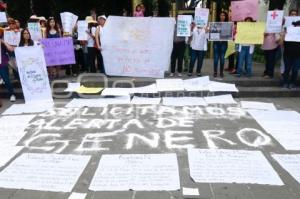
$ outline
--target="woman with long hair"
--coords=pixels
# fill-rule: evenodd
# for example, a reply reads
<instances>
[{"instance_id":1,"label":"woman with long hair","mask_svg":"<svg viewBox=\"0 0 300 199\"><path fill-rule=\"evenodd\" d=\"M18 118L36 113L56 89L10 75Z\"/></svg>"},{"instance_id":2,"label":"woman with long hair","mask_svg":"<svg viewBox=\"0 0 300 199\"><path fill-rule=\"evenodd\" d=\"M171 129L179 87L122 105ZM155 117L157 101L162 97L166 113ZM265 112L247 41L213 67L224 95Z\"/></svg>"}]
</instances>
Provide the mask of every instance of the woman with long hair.
<instances>
[{"instance_id":1,"label":"woman with long hair","mask_svg":"<svg viewBox=\"0 0 300 199\"><path fill-rule=\"evenodd\" d=\"M26 27L26 29L23 29L21 32L21 38L20 42L19 47L30 46L34 46L34 42L31 38L31 36L29 31Z\"/></svg>"}]
</instances>

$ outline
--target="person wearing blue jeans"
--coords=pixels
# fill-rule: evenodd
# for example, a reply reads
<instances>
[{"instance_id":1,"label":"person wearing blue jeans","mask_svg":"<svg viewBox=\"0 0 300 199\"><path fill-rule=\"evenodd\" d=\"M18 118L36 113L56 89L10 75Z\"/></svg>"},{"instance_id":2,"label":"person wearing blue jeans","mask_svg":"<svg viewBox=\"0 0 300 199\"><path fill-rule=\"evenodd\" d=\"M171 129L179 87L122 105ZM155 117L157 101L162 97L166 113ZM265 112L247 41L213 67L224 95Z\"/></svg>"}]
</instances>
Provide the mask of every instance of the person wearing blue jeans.
<instances>
[{"instance_id":1,"label":"person wearing blue jeans","mask_svg":"<svg viewBox=\"0 0 300 199\"><path fill-rule=\"evenodd\" d=\"M254 48L254 46L253 45L245 46L241 45L240 47L239 54L238 64L237 73L237 77L241 77L244 73L247 77L251 77L252 75L252 56ZM244 64L245 62L245 66L246 70L245 73L243 69Z\"/></svg>"},{"instance_id":2,"label":"person wearing blue jeans","mask_svg":"<svg viewBox=\"0 0 300 199\"><path fill-rule=\"evenodd\" d=\"M197 67L196 71L198 76L201 76L201 72L204 59L205 55L205 52L207 51L193 50L192 50L191 54L191 58L189 70L189 75L190 77L193 72L194 66L197 59Z\"/></svg>"},{"instance_id":3,"label":"person wearing blue jeans","mask_svg":"<svg viewBox=\"0 0 300 199\"><path fill-rule=\"evenodd\" d=\"M218 69L218 65L220 60L220 77L223 78L224 76L224 72L225 58L225 54L228 46L227 41L216 41L213 43L214 61L214 77L217 77Z\"/></svg>"}]
</instances>

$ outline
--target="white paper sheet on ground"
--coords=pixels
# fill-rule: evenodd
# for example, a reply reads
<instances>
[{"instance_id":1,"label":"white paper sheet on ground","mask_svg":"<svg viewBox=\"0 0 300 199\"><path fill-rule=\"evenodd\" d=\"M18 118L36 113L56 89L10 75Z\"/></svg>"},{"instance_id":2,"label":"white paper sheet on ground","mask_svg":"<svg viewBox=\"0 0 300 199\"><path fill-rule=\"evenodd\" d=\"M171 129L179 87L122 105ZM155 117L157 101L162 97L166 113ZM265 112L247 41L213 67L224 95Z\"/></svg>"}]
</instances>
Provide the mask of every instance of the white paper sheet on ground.
<instances>
[{"instance_id":1,"label":"white paper sheet on ground","mask_svg":"<svg viewBox=\"0 0 300 199\"><path fill-rule=\"evenodd\" d=\"M182 195L185 196L199 196L200 195L199 192L198 188L187 188L183 187L182 190Z\"/></svg>"},{"instance_id":2,"label":"white paper sheet on ground","mask_svg":"<svg viewBox=\"0 0 300 199\"><path fill-rule=\"evenodd\" d=\"M207 104L237 104L237 102L233 99L232 95L228 94L229 95L210 96L212 97L204 97L204 101L205 100Z\"/></svg>"},{"instance_id":3,"label":"white paper sheet on ground","mask_svg":"<svg viewBox=\"0 0 300 199\"><path fill-rule=\"evenodd\" d=\"M16 146L10 147L6 148L8 147L2 147L0 144L0 167L2 167L14 157L16 156L16 154L20 152L24 147L22 146Z\"/></svg>"},{"instance_id":4,"label":"white paper sheet on ground","mask_svg":"<svg viewBox=\"0 0 300 199\"><path fill-rule=\"evenodd\" d=\"M157 89L159 92L170 91L184 91L184 84L182 79L157 79L156 81Z\"/></svg>"},{"instance_id":5,"label":"white paper sheet on ground","mask_svg":"<svg viewBox=\"0 0 300 199\"><path fill-rule=\"evenodd\" d=\"M41 113L46 111L52 108L53 108L54 104L52 103L35 103L33 104L28 103L24 104L14 104L7 109L1 114L4 115L13 115L24 114L37 113Z\"/></svg>"},{"instance_id":6,"label":"white paper sheet on ground","mask_svg":"<svg viewBox=\"0 0 300 199\"><path fill-rule=\"evenodd\" d=\"M88 194L80 193L75 193L75 192L71 194L68 199L85 199L87 195Z\"/></svg>"},{"instance_id":7,"label":"white paper sheet on ground","mask_svg":"<svg viewBox=\"0 0 300 199\"><path fill-rule=\"evenodd\" d=\"M106 99L108 105L112 105L125 104L129 104L131 103L131 99L130 96L118 96L120 97L109 98L105 98L105 101Z\"/></svg>"},{"instance_id":8,"label":"white paper sheet on ground","mask_svg":"<svg viewBox=\"0 0 300 199\"><path fill-rule=\"evenodd\" d=\"M68 88L64 90L66 91L64 92L76 92L80 87L81 86L80 83L68 83Z\"/></svg>"},{"instance_id":9,"label":"white paper sheet on ground","mask_svg":"<svg viewBox=\"0 0 300 199\"><path fill-rule=\"evenodd\" d=\"M125 96L129 95L132 90L132 88L106 88L102 91L101 95L104 96Z\"/></svg>"},{"instance_id":10,"label":"white paper sheet on ground","mask_svg":"<svg viewBox=\"0 0 300 199\"><path fill-rule=\"evenodd\" d=\"M292 154L286 155L288 154L283 155L275 154L271 156L287 171L287 172L300 183L300 154Z\"/></svg>"},{"instance_id":11,"label":"white paper sheet on ground","mask_svg":"<svg viewBox=\"0 0 300 199\"><path fill-rule=\"evenodd\" d=\"M190 174L194 181L200 183L229 183L252 184L275 185L284 185L279 177L262 153L258 151L226 150L200 149L188 149L188 158L189 162Z\"/></svg>"},{"instance_id":12,"label":"white paper sheet on ground","mask_svg":"<svg viewBox=\"0 0 300 199\"><path fill-rule=\"evenodd\" d=\"M21 115L17 116L4 116L0 118L0 143L1 147L12 147L16 145L25 134L25 130L29 123L35 116L36 115Z\"/></svg>"},{"instance_id":13,"label":"white paper sheet on ground","mask_svg":"<svg viewBox=\"0 0 300 199\"><path fill-rule=\"evenodd\" d=\"M44 154L24 153L14 161L0 173L0 187L13 189L17 189L36 190L41 191L64 192L71 192L74 186L88 163L90 159L90 156L72 155Z\"/></svg>"},{"instance_id":14,"label":"white paper sheet on ground","mask_svg":"<svg viewBox=\"0 0 300 199\"><path fill-rule=\"evenodd\" d=\"M68 108L73 108L90 107L106 107L108 105L106 100L100 99L74 99L68 103L65 107Z\"/></svg>"},{"instance_id":15,"label":"white paper sheet on ground","mask_svg":"<svg viewBox=\"0 0 300 199\"><path fill-rule=\"evenodd\" d=\"M207 76L203 77L195 78L191 79L183 80L184 84L184 89L187 91L208 91L209 89L208 85L210 84L209 76Z\"/></svg>"},{"instance_id":16,"label":"white paper sheet on ground","mask_svg":"<svg viewBox=\"0 0 300 199\"><path fill-rule=\"evenodd\" d=\"M273 111L277 110L274 104L272 103L255 102L253 101L241 101L240 104L241 102L241 107L244 109L249 109L260 110L264 110Z\"/></svg>"},{"instance_id":17,"label":"white paper sheet on ground","mask_svg":"<svg viewBox=\"0 0 300 199\"><path fill-rule=\"evenodd\" d=\"M138 94L141 93L139 94L154 93L158 93L157 87L156 84L152 84L147 86L142 87L138 87L132 88L129 92L131 93L129 94L134 94L134 93Z\"/></svg>"},{"instance_id":18,"label":"white paper sheet on ground","mask_svg":"<svg viewBox=\"0 0 300 199\"><path fill-rule=\"evenodd\" d=\"M240 91L236 88L235 84L224 83L218 82L211 82L208 86L210 92L238 92Z\"/></svg>"},{"instance_id":19,"label":"white paper sheet on ground","mask_svg":"<svg viewBox=\"0 0 300 199\"><path fill-rule=\"evenodd\" d=\"M207 106L207 104L203 97L164 97L163 100L163 105L168 106Z\"/></svg>"},{"instance_id":20,"label":"white paper sheet on ground","mask_svg":"<svg viewBox=\"0 0 300 199\"><path fill-rule=\"evenodd\" d=\"M161 98L152 98L142 97L134 96L132 100L131 99L131 104L142 105L156 105L160 104L161 100Z\"/></svg>"},{"instance_id":21,"label":"white paper sheet on ground","mask_svg":"<svg viewBox=\"0 0 300 199\"><path fill-rule=\"evenodd\" d=\"M271 135L287 150L300 150L300 114L294 111L272 111L252 110L246 111L251 115L264 130Z\"/></svg>"},{"instance_id":22,"label":"white paper sheet on ground","mask_svg":"<svg viewBox=\"0 0 300 199\"><path fill-rule=\"evenodd\" d=\"M177 157L176 154L130 154L126 155L102 155L100 162L92 181L89 189L95 191L126 191L130 190L143 191L171 191L180 190L180 186Z\"/></svg>"}]
</instances>

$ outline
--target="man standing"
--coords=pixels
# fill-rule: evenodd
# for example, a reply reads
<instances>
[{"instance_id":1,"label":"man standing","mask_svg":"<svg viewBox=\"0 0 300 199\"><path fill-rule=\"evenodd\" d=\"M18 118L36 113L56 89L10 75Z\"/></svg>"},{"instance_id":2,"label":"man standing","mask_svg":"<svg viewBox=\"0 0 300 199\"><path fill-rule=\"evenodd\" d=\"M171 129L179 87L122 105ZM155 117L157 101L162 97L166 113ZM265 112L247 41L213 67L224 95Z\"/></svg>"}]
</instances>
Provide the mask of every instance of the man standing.
<instances>
[{"instance_id":1,"label":"man standing","mask_svg":"<svg viewBox=\"0 0 300 199\"><path fill-rule=\"evenodd\" d=\"M100 17L99 15L97 22L98 20L98 26L96 32L95 39L96 37L96 45L98 50L97 55L98 66L101 74L102 73L105 74L105 70L104 66L103 57L101 51L102 51L101 44L101 37L103 30L103 28L106 22L106 18L107 19L105 15L101 15Z\"/></svg>"}]
</instances>

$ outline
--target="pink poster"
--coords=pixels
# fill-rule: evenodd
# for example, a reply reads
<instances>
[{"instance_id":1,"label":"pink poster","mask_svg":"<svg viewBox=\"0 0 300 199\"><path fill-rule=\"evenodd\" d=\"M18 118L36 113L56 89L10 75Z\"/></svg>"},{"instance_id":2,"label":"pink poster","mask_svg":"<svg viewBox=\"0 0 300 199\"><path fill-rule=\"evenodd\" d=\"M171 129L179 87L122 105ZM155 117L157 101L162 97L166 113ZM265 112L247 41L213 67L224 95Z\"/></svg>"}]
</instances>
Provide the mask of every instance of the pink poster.
<instances>
[{"instance_id":1,"label":"pink poster","mask_svg":"<svg viewBox=\"0 0 300 199\"><path fill-rule=\"evenodd\" d=\"M258 19L259 5L259 0L241 0L237 1L232 1L231 4L231 9L232 21L244 21L244 19L248 17L252 17L255 21L256 20Z\"/></svg>"}]
</instances>

